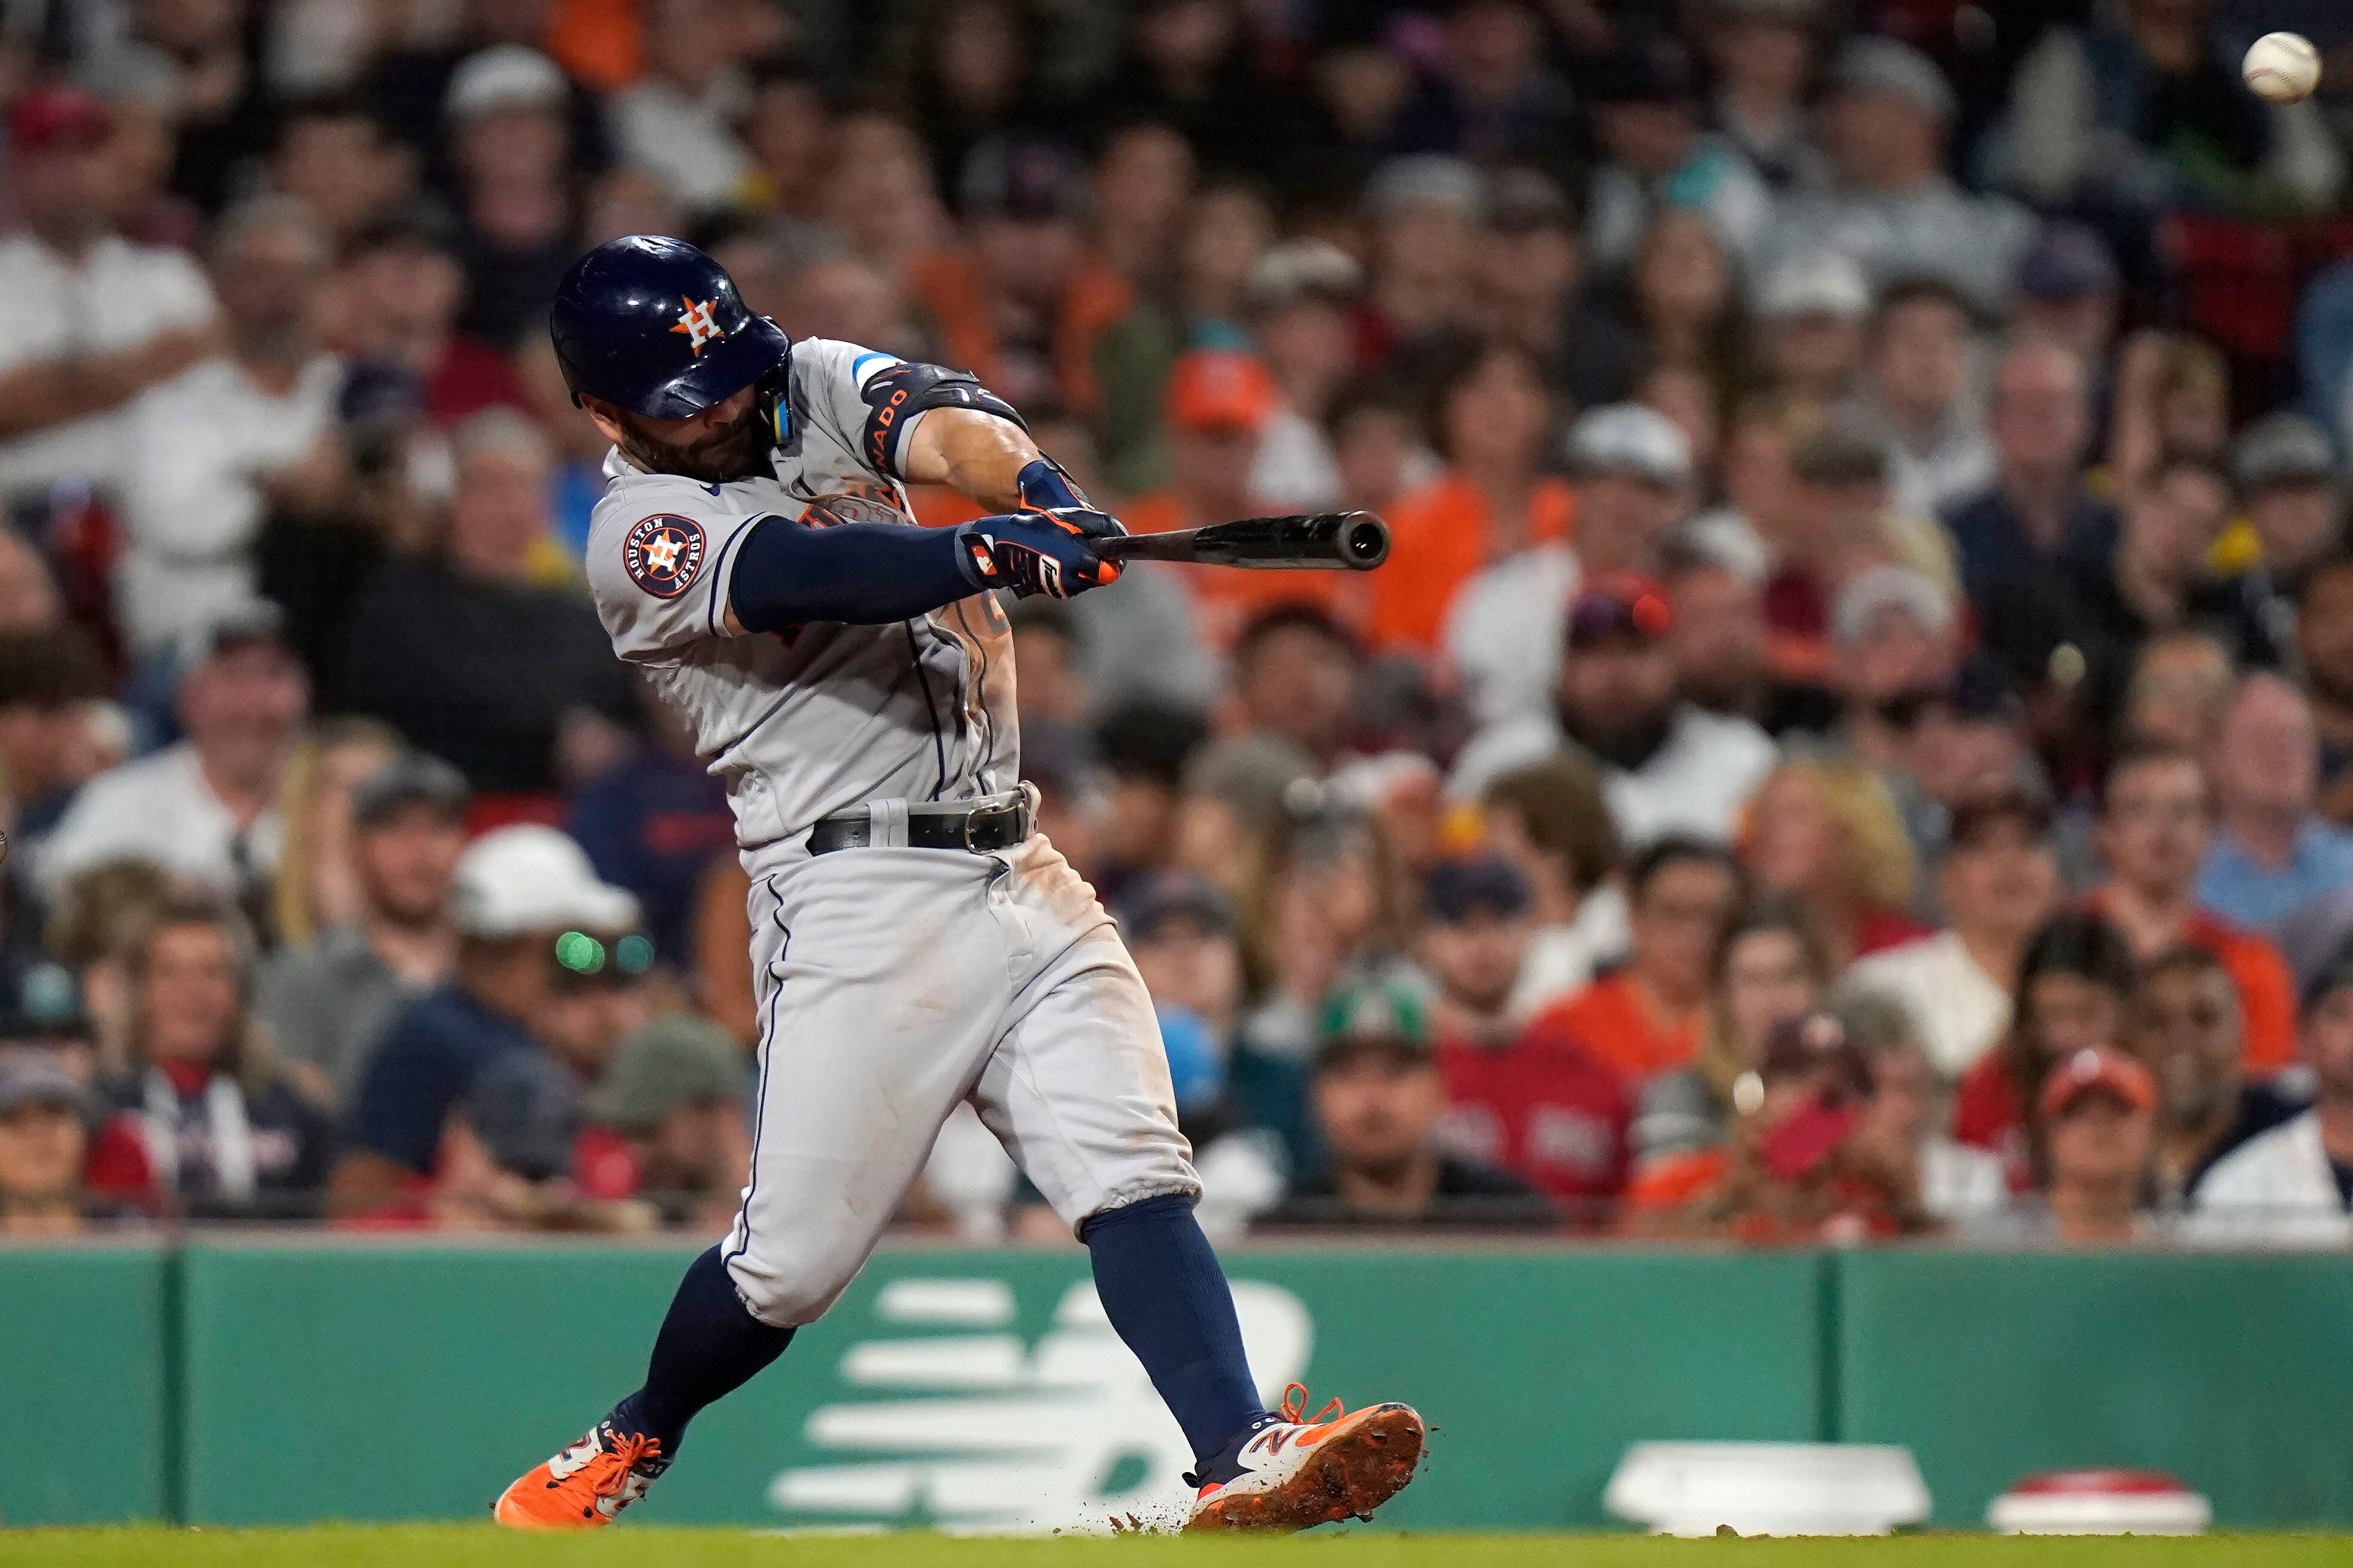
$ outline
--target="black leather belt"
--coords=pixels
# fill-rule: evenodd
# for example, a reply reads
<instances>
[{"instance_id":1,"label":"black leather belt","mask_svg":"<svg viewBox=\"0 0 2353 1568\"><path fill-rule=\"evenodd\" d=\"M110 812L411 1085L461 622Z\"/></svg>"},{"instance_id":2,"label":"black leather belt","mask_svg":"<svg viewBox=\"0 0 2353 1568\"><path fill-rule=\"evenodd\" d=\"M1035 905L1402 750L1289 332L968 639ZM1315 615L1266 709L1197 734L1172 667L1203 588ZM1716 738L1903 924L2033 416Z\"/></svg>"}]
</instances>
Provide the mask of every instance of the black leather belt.
<instances>
[{"instance_id":1,"label":"black leather belt","mask_svg":"<svg viewBox=\"0 0 2353 1568\"><path fill-rule=\"evenodd\" d=\"M919 804L907 806L903 847L987 854L1016 847L1033 832L1032 812L1026 794L1013 794L958 805ZM874 814L866 808L821 818L811 830L807 847L811 855L876 846Z\"/></svg>"}]
</instances>

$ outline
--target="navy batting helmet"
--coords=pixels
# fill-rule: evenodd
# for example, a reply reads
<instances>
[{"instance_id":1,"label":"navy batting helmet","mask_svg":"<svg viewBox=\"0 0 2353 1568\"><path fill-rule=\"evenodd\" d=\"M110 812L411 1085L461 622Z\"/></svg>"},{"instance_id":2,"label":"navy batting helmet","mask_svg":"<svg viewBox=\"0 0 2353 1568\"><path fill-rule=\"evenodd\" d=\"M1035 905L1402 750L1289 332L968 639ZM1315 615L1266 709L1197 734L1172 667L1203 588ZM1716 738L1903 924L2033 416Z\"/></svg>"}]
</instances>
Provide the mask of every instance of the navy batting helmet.
<instances>
[{"instance_id":1,"label":"navy batting helmet","mask_svg":"<svg viewBox=\"0 0 2353 1568\"><path fill-rule=\"evenodd\" d=\"M784 363L791 340L772 320L749 314L727 272L708 255L683 241L659 236L629 236L607 242L583 256L562 279L551 314L550 330L558 362L575 401L591 395L649 418L688 418L756 382Z\"/></svg>"}]
</instances>

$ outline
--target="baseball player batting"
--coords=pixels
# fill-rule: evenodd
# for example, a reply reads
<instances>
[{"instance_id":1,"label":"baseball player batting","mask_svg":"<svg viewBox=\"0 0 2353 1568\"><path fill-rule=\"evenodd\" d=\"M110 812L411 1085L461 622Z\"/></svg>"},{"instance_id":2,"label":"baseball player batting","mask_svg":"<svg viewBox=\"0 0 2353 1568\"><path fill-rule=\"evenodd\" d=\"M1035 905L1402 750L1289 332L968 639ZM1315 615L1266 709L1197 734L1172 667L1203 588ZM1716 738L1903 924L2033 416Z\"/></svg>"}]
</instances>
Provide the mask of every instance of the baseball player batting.
<instances>
[{"instance_id":1,"label":"baseball player batting","mask_svg":"<svg viewBox=\"0 0 2353 1568\"><path fill-rule=\"evenodd\" d=\"M968 1101L1087 1248L1104 1311L1181 1426L1197 1458L1188 1528L1300 1529L1371 1511L1408 1483L1425 1443L1422 1419L1405 1405L1266 1412L1255 1389L1227 1280L1192 1212L1198 1194L1149 995L1094 892L1034 826L1032 796L1019 781L1012 641L994 590L1066 597L1117 580L1102 542L1124 535L1030 439L1018 412L967 374L832 341L791 342L771 320L749 315L726 271L690 245L633 236L595 248L562 281L550 328L573 396L613 444L587 545L588 579L614 647L692 727L710 770L726 783L746 869L761 1032L753 1163L731 1234L689 1266L654 1343L646 1380L579 1439L512 1484L493 1507L501 1523L576 1530L607 1525L672 1464L691 1417L759 1373L837 1300L863 1265L953 1110ZM948 531L912 526L905 483L952 484L995 514Z\"/></svg>"}]
</instances>

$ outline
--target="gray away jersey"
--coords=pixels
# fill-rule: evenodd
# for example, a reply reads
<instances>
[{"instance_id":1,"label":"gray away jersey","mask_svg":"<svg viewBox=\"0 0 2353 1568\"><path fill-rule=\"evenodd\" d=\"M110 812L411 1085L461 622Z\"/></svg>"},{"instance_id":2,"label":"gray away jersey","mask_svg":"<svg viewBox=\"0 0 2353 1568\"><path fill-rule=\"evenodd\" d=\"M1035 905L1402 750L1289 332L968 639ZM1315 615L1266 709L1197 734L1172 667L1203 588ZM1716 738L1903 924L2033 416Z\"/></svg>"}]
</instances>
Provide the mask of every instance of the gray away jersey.
<instances>
[{"instance_id":1,"label":"gray away jersey","mask_svg":"<svg viewBox=\"0 0 2353 1568\"><path fill-rule=\"evenodd\" d=\"M740 847L749 849L803 835L818 819L873 799L958 800L1013 788L1019 777L1011 640L1006 617L991 595L979 593L921 617L878 627L817 623L786 634L726 634L726 587L737 548L754 522L771 514L812 522L913 522L902 489L861 460L860 437L870 412L860 388L899 360L837 341L804 340L792 345L786 443L774 454L776 476L709 486L681 476L642 473L615 451L607 457L607 492L594 510L586 550L587 578L617 654L643 671L657 694L690 723L699 752L729 792ZM893 433L900 450L917 420Z\"/></svg>"}]
</instances>

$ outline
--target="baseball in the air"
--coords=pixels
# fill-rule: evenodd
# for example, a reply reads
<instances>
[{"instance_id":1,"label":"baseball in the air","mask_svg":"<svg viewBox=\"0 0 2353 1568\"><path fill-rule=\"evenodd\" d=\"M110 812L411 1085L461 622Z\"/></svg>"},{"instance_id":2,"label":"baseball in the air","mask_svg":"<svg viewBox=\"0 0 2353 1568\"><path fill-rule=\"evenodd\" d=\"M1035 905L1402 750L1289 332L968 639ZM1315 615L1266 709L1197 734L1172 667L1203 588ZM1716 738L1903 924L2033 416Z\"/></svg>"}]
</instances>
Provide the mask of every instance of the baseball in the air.
<instances>
[{"instance_id":1,"label":"baseball in the air","mask_svg":"<svg viewBox=\"0 0 2353 1568\"><path fill-rule=\"evenodd\" d=\"M2268 101L2284 105L2302 101L2316 89L2320 78L2320 58L2315 47L2306 37L2291 32L2274 32L2259 37L2247 51L2242 67L2243 79L2252 90Z\"/></svg>"}]
</instances>

